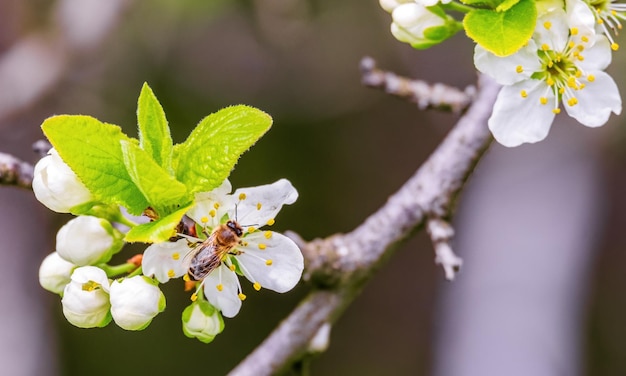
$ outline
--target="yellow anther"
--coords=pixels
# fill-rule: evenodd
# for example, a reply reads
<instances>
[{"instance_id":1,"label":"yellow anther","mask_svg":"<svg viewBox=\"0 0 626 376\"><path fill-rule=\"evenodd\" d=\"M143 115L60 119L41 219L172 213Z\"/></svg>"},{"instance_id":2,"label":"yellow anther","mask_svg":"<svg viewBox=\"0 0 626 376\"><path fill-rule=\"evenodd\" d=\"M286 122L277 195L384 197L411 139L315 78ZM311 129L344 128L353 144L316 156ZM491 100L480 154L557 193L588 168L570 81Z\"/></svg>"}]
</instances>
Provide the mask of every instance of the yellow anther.
<instances>
[{"instance_id":1,"label":"yellow anther","mask_svg":"<svg viewBox=\"0 0 626 376\"><path fill-rule=\"evenodd\" d=\"M256 206L257 210L260 210L262 207L262 205L259 201Z\"/></svg>"},{"instance_id":2,"label":"yellow anther","mask_svg":"<svg viewBox=\"0 0 626 376\"><path fill-rule=\"evenodd\" d=\"M268 226L272 226L275 222L275 220L274 219L269 219L266 223Z\"/></svg>"},{"instance_id":3,"label":"yellow anther","mask_svg":"<svg viewBox=\"0 0 626 376\"><path fill-rule=\"evenodd\" d=\"M551 27L551 22L547 21L546 22L545 21L543 25L544 27L544 28L549 30Z\"/></svg>"},{"instance_id":4,"label":"yellow anther","mask_svg":"<svg viewBox=\"0 0 626 376\"><path fill-rule=\"evenodd\" d=\"M258 247L260 250L264 250L266 249L266 245L264 243L260 243L259 242Z\"/></svg>"},{"instance_id":5,"label":"yellow anther","mask_svg":"<svg viewBox=\"0 0 626 376\"><path fill-rule=\"evenodd\" d=\"M582 83L580 84L578 89L581 90L585 88L586 86L586 85Z\"/></svg>"},{"instance_id":6,"label":"yellow anther","mask_svg":"<svg viewBox=\"0 0 626 376\"><path fill-rule=\"evenodd\" d=\"M562 86L560 89L559 87L559 94L564 94L565 90Z\"/></svg>"},{"instance_id":7,"label":"yellow anther","mask_svg":"<svg viewBox=\"0 0 626 376\"><path fill-rule=\"evenodd\" d=\"M573 106L577 104L578 102L576 98L575 97L571 97L573 98L568 99L567 103L569 106Z\"/></svg>"},{"instance_id":8,"label":"yellow anther","mask_svg":"<svg viewBox=\"0 0 626 376\"><path fill-rule=\"evenodd\" d=\"M555 108L551 111L555 114L559 114L560 112L560 108Z\"/></svg>"},{"instance_id":9,"label":"yellow anther","mask_svg":"<svg viewBox=\"0 0 626 376\"><path fill-rule=\"evenodd\" d=\"M246 194L244 193L240 193L239 196L239 200L245 200L246 198Z\"/></svg>"},{"instance_id":10,"label":"yellow anther","mask_svg":"<svg viewBox=\"0 0 626 376\"><path fill-rule=\"evenodd\" d=\"M575 75L576 78L580 78L582 76L582 72L583 71L577 70L574 75Z\"/></svg>"},{"instance_id":11,"label":"yellow anther","mask_svg":"<svg viewBox=\"0 0 626 376\"><path fill-rule=\"evenodd\" d=\"M253 288L257 291L259 291L261 289L261 285L257 282L256 281L253 285Z\"/></svg>"},{"instance_id":12,"label":"yellow anther","mask_svg":"<svg viewBox=\"0 0 626 376\"><path fill-rule=\"evenodd\" d=\"M265 264L268 266L270 266L274 263L273 262L271 259L267 259L269 260L266 260Z\"/></svg>"},{"instance_id":13,"label":"yellow anther","mask_svg":"<svg viewBox=\"0 0 626 376\"><path fill-rule=\"evenodd\" d=\"M617 14L618 13L614 10L612 10L610 11L611 15L616 16Z\"/></svg>"},{"instance_id":14,"label":"yellow anther","mask_svg":"<svg viewBox=\"0 0 626 376\"><path fill-rule=\"evenodd\" d=\"M209 214L211 217L215 217L216 215L216 211L217 210L211 209L209 213Z\"/></svg>"},{"instance_id":15,"label":"yellow anther","mask_svg":"<svg viewBox=\"0 0 626 376\"><path fill-rule=\"evenodd\" d=\"M589 82L593 82L595 80L595 76L593 74L589 74L587 77L587 79Z\"/></svg>"},{"instance_id":16,"label":"yellow anther","mask_svg":"<svg viewBox=\"0 0 626 376\"><path fill-rule=\"evenodd\" d=\"M582 35L581 40L586 43L589 42L589 38L587 36L583 36Z\"/></svg>"},{"instance_id":17,"label":"yellow anther","mask_svg":"<svg viewBox=\"0 0 626 376\"><path fill-rule=\"evenodd\" d=\"M247 231L250 233L254 232L256 229L255 227L251 226L247 228Z\"/></svg>"},{"instance_id":18,"label":"yellow anther","mask_svg":"<svg viewBox=\"0 0 626 376\"><path fill-rule=\"evenodd\" d=\"M245 241L244 241L240 244L244 247L247 247L249 243Z\"/></svg>"},{"instance_id":19,"label":"yellow anther","mask_svg":"<svg viewBox=\"0 0 626 376\"><path fill-rule=\"evenodd\" d=\"M208 221L208 217L204 216L202 217L200 218L202 219L200 219L203 224L206 224Z\"/></svg>"},{"instance_id":20,"label":"yellow anther","mask_svg":"<svg viewBox=\"0 0 626 376\"><path fill-rule=\"evenodd\" d=\"M230 270L234 272L236 270L236 266L233 264L232 263L229 267Z\"/></svg>"},{"instance_id":21,"label":"yellow anther","mask_svg":"<svg viewBox=\"0 0 626 376\"><path fill-rule=\"evenodd\" d=\"M239 293L238 296L241 301L244 301L246 299L246 295L242 293Z\"/></svg>"},{"instance_id":22,"label":"yellow anther","mask_svg":"<svg viewBox=\"0 0 626 376\"><path fill-rule=\"evenodd\" d=\"M585 48L583 45L578 45L576 46L577 50L582 52Z\"/></svg>"},{"instance_id":23,"label":"yellow anther","mask_svg":"<svg viewBox=\"0 0 626 376\"><path fill-rule=\"evenodd\" d=\"M191 281L189 276L190 275L186 274L183 276L183 280L186 282L190 282Z\"/></svg>"},{"instance_id":24,"label":"yellow anther","mask_svg":"<svg viewBox=\"0 0 626 376\"><path fill-rule=\"evenodd\" d=\"M611 45L611 49L615 51L617 51L619 49L619 45L616 43L612 43Z\"/></svg>"},{"instance_id":25,"label":"yellow anther","mask_svg":"<svg viewBox=\"0 0 626 376\"><path fill-rule=\"evenodd\" d=\"M547 44L543 43L545 44L542 44L541 49L544 51L548 51L550 48Z\"/></svg>"},{"instance_id":26,"label":"yellow anther","mask_svg":"<svg viewBox=\"0 0 626 376\"><path fill-rule=\"evenodd\" d=\"M552 60L551 59L548 63L548 67L551 68L555 65L554 64Z\"/></svg>"},{"instance_id":27,"label":"yellow anther","mask_svg":"<svg viewBox=\"0 0 626 376\"><path fill-rule=\"evenodd\" d=\"M213 206L215 210L216 209L217 210L220 206L221 205L217 202L215 202Z\"/></svg>"},{"instance_id":28,"label":"yellow anther","mask_svg":"<svg viewBox=\"0 0 626 376\"><path fill-rule=\"evenodd\" d=\"M584 60L584 56L580 55L581 54L577 54L574 56L578 59L576 60L582 61Z\"/></svg>"},{"instance_id":29,"label":"yellow anther","mask_svg":"<svg viewBox=\"0 0 626 376\"><path fill-rule=\"evenodd\" d=\"M216 289L221 292L222 290L223 292L223 286L222 284L218 284L217 286L216 284Z\"/></svg>"},{"instance_id":30,"label":"yellow anther","mask_svg":"<svg viewBox=\"0 0 626 376\"><path fill-rule=\"evenodd\" d=\"M82 290L85 291L91 292L92 291L99 289L101 285L99 283L92 281L88 281L82 285Z\"/></svg>"},{"instance_id":31,"label":"yellow anther","mask_svg":"<svg viewBox=\"0 0 626 376\"><path fill-rule=\"evenodd\" d=\"M519 64L516 68L516 72L518 73L522 73L523 71L523 67L520 65Z\"/></svg>"},{"instance_id":32,"label":"yellow anther","mask_svg":"<svg viewBox=\"0 0 626 376\"><path fill-rule=\"evenodd\" d=\"M193 293L190 298L191 300L191 301L195 302L197 299L198 298L196 293Z\"/></svg>"},{"instance_id":33,"label":"yellow anther","mask_svg":"<svg viewBox=\"0 0 626 376\"><path fill-rule=\"evenodd\" d=\"M574 27L573 27L570 29L571 35L577 35L579 31L578 28Z\"/></svg>"},{"instance_id":34,"label":"yellow anther","mask_svg":"<svg viewBox=\"0 0 626 376\"><path fill-rule=\"evenodd\" d=\"M172 259L175 260L179 260L180 256L181 255L177 252L176 252L172 254Z\"/></svg>"},{"instance_id":35,"label":"yellow anther","mask_svg":"<svg viewBox=\"0 0 626 376\"><path fill-rule=\"evenodd\" d=\"M599 17L597 21L599 25L600 24L603 24L604 22L604 20L600 18Z\"/></svg>"},{"instance_id":36,"label":"yellow anther","mask_svg":"<svg viewBox=\"0 0 626 376\"><path fill-rule=\"evenodd\" d=\"M571 41L568 43L568 47L570 48L574 48L575 44L573 41Z\"/></svg>"},{"instance_id":37,"label":"yellow anther","mask_svg":"<svg viewBox=\"0 0 626 376\"><path fill-rule=\"evenodd\" d=\"M173 269L169 269L171 270L168 270L167 274L169 278L174 278L175 274L174 270Z\"/></svg>"},{"instance_id":38,"label":"yellow anther","mask_svg":"<svg viewBox=\"0 0 626 376\"><path fill-rule=\"evenodd\" d=\"M272 231L266 231L264 232L264 236L266 239L270 239L272 236Z\"/></svg>"},{"instance_id":39,"label":"yellow anther","mask_svg":"<svg viewBox=\"0 0 626 376\"><path fill-rule=\"evenodd\" d=\"M554 84L555 83L553 78L552 77L548 77L546 80L546 84L550 86L553 86Z\"/></svg>"},{"instance_id":40,"label":"yellow anther","mask_svg":"<svg viewBox=\"0 0 626 376\"><path fill-rule=\"evenodd\" d=\"M528 95L526 91L525 90L521 90L520 93L520 94L522 98L526 98Z\"/></svg>"},{"instance_id":41,"label":"yellow anther","mask_svg":"<svg viewBox=\"0 0 626 376\"><path fill-rule=\"evenodd\" d=\"M548 100L546 97L540 97L540 103L543 105L547 104Z\"/></svg>"}]
</instances>

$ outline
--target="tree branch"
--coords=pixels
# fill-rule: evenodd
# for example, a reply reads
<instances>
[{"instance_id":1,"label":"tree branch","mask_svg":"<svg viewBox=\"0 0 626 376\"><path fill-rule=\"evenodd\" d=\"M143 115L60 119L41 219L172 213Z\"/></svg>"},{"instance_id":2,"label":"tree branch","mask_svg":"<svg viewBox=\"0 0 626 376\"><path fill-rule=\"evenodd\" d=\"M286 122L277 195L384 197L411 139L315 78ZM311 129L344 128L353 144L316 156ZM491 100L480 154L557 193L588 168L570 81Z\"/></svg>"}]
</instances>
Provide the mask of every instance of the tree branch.
<instances>
[{"instance_id":1,"label":"tree branch","mask_svg":"<svg viewBox=\"0 0 626 376\"><path fill-rule=\"evenodd\" d=\"M33 176L33 167L31 164L24 162L13 156L5 153L0 153L0 185L12 185L23 188L31 189Z\"/></svg>"},{"instance_id":2,"label":"tree branch","mask_svg":"<svg viewBox=\"0 0 626 376\"><path fill-rule=\"evenodd\" d=\"M315 288L263 343L236 367L229 375L272 375L289 368L292 364L310 352L310 343L323 326L334 323L359 292L381 262L392 254L395 244L408 236L412 230L422 225L431 218L442 218L449 215L456 196L492 139L486 124L500 87L485 76L479 78L479 89L473 104L435 151L410 179L376 212L350 233L334 235L325 239L318 239L302 245L306 268L305 280L312 282Z\"/></svg>"}]
</instances>

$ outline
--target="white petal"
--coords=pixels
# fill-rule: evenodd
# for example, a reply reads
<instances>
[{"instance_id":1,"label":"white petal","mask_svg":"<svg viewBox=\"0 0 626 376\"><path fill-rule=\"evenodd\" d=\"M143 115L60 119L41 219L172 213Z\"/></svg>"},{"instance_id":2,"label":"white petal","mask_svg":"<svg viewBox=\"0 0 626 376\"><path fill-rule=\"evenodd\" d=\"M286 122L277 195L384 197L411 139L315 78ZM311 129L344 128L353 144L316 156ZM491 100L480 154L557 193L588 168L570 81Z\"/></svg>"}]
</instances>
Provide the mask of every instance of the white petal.
<instances>
[{"instance_id":1,"label":"white petal","mask_svg":"<svg viewBox=\"0 0 626 376\"><path fill-rule=\"evenodd\" d=\"M574 92L578 100L577 104L573 106L564 104L567 113L582 124L591 127L597 127L606 123L611 113L612 112L618 115L621 113L622 104L620 95L617 86L611 77L606 72L593 72L595 78L593 82L582 80L585 85L584 89Z\"/></svg>"},{"instance_id":2,"label":"white petal","mask_svg":"<svg viewBox=\"0 0 626 376\"><path fill-rule=\"evenodd\" d=\"M488 122L489 127L495 138L500 144L509 147L518 146L523 143L533 143L543 140L547 135L555 115L552 111L554 107L555 99L551 92L546 93L547 84L538 80L527 80L511 86L504 86L499 93L494 108L493 113ZM542 96L546 96L548 101L547 105L541 105L538 99ZM520 93L524 89L528 94L527 98L522 98Z\"/></svg>"},{"instance_id":3,"label":"white petal","mask_svg":"<svg viewBox=\"0 0 626 376\"><path fill-rule=\"evenodd\" d=\"M94 266L83 266L75 269L71 276L71 282L82 285L91 282L95 282L100 285L103 290L108 293L110 288L110 282L104 270Z\"/></svg>"},{"instance_id":4,"label":"white petal","mask_svg":"<svg viewBox=\"0 0 626 376\"><path fill-rule=\"evenodd\" d=\"M144 252L142 263L143 274L147 276L154 276L159 282L164 283L168 282L170 278L178 278L186 273L191 259L190 254L191 250L188 245L186 239L181 239L176 242L166 242L153 244L148 247Z\"/></svg>"},{"instance_id":5,"label":"white petal","mask_svg":"<svg viewBox=\"0 0 626 376\"><path fill-rule=\"evenodd\" d=\"M477 69L482 72L494 78L499 84L506 85L510 85L529 78L535 72L541 70L541 63L536 51L537 49L533 40L530 40L527 45L514 54L506 57L499 57L476 44L474 55L474 62ZM518 73L517 68L521 67L522 71Z\"/></svg>"},{"instance_id":6,"label":"white petal","mask_svg":"<svg viewBox=\"0 0 626 376\"><path fill-rule=\"evenodd\" d=\"M605 69L611 63L612 57L612 52L609 40L604 36L598 36L594 45L582 52L582 56L584 56L584 60L577 63L577 64L584 72L598 70L600 71Z\"/></svg>"},{"instance_id":7,"label":"white petal","mask_svg":"<svg viewBox=\"0 0 626 376\"><path fill-rule=\"evenodd\" d=\"M50 254L43 260L39 269L39 281L42 287L47 290L58 294L62 293L65 287L71 280L71 275L76 266L59 256L57 252L54 252Z\"/></svg>"},{"instance_id":8,"label":"white petal","mask_svg":"<svg viewBox=\"0 0 626 376\"><path fill-rule=\"evenodd\" d=\"M232 207L231 198L229 194L233 188L227 178L220 186L209 192L205 192L197 193L195 197L196 204L185 214L197 223L212 228L219 225L221 217L228 212ZM203 218L209 221L207 222L203 222Z\"/></svg>"},{"instance_id":9,"label":"white petal","mask_svg":"<svg viewBox=\"0 0 626 376\"><path fill-rule=\"evenodd\" d=\"M581 0L566 0L566 7L568 18L568 23L571 28L577 28L577 34L569 36L577 43L588 47L592 46L595 41L596 36L595 29L595 23L596 23L594 15L588 4ZM582 41L584 37L588 41L586 42Z\"/></svg>"},{"instance_id":10,"label":"white petal","mask_svg":"<svg viewBox=\"0 0 626 376\"><path fill-rule=\"evenodd\" d=\"M537 45L541 48L542 45L546 44L550 50L560 52L564 50L569 40L569 27L567 23L567 16L565 12L562 8L558 8L537 19L537 23L533 37L536 41ZM546 22L550 22L550 28L545 28Z\"/></svg>"},{"instance_id":11,"label":"white petal","mask_svg":"<svg viewBox=\"0 0 626 376\"><path fill-rule=\"evenodd\" d=\"M239 286L236 273L230 270L223 262L219 267L208 275L204 280L204 290L205 296L210 303L221 311L223 316L231 318L237 315L241 307L242 302L238 295L239 291L238 286ZM217 287L221 284L221 292Z\"/></svg>"},{"instance_id":12,"label":"white petal","mask_svg":"<svg viewBox=\"0 0 626 376\"><path fill-rule=\"evenodd\" d=\"M255 187L237 189L233 194L233 199L237 201L236 213L233 212L232 218L236 217L238 222L243 226L252 226L259 227L265 225L270 220L274 219L283 205L294 203L298 197L298 193L291 183L285 179L280 179L274 183Z\"/></svg>"},{"instance_id":13,"label":"white petal","mask_svg":"<svg viewBox=\"0 0 626 376\"><path fill-rule=\"evenodd\" d=\"M159 288L149 278L138 275L133 277L116 280L111 284L110 293L111 314L117 325L126 330L140 330L146 327L158 313L162 311L165 307L165 297Z\"/></svg>"},{"instance_id":14,"label":"white petal","mask_svg":"<svg viewBox=\"0 0 626 376\"><path fill-rule=\"evenodd\" d=\"M242 267L245 276L252 282L257 282L263 287L281 293L291 290L300 280L303 269L303 257L301 251L293 241L287 237L281 234L273 232L256 232L245 237L248 246L237 248L244 252L236 257ZM265 236L269 234L269 239Z\"/></svg>"}]
</instances>

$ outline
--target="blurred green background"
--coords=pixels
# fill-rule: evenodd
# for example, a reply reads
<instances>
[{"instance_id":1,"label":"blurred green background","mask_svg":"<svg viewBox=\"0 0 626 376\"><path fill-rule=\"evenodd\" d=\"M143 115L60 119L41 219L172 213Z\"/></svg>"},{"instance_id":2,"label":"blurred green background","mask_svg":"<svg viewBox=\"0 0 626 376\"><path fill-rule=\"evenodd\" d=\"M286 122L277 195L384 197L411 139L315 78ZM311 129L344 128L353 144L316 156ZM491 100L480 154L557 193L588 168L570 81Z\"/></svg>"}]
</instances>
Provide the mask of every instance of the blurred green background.
<instances>
[{"instance_id":1,"label":"blurred green background","mask_svg":"<svg viewBox=\"0 0 626 376\"><path fill-rule=\"evenodd\" d=\"M32 162L37 160L29 145L43 137L38 127L45 118L54 114L87 114L123 127L128 134L136 135L136 101L143 82L148 82L163 105L174 134L174 141L181 142L201 118L225 106L244 102L272 114L275 126L240 161L230 177L234 187L265 184L286 176L301 193L297 203L282 210L275 229L292 230L309 239L351 230L381 205L420 165L458 118L451 114L418 111L416 106L360 85L359 60L366 55L374 57L383 68L432 82L439 81L462 88L475 82L476 74L472 67L472 44L462 34L428 51L416 51L392 38L389 32L390 18L374 0L251 1L145 0L129 1L101 44L67 54L67 69L39 100L0 119L0 149ZM189 299L178 280L164 286L168 308L154 320L148 329L134 334L112 325L102 329L80 330L65 322L58 297L41 290L34 281L40 261L53 249L54 233L70 217L51 213L35 203L29 192L3 187L0 195L30 202L41 248L29 248L28 261L22 273L31 298L45 302L55 350L62 375L224 374L252 351L309 290L305 284L284 296L270 292L251 293L236 319L227 319L225 331L209 346L183 336L179 318ZM330 349L313 362L313 375L426 375L431 371L434 331L438 324L434 314L437 294L444 274L433 262L434 255L429 240L421 233L402 245L332 330ZM599 130L598 143L610 183L612 209L590 294L587 353L588 374L626 375L624 350L626 303L626 237L624 233L626 199L623 194L626 183L623 127ZM3 0L0 6L0 56L32 32L52 36L61 32L53 19L59 2ZM619 86L625 88L622 56L612 69ZM2 247L3 263L10 267L12 249ZM33 236L33 229L25 225L23 236ZM132 254L131 248L122 253L122 258Z\"/></svg>"}]
</instances>

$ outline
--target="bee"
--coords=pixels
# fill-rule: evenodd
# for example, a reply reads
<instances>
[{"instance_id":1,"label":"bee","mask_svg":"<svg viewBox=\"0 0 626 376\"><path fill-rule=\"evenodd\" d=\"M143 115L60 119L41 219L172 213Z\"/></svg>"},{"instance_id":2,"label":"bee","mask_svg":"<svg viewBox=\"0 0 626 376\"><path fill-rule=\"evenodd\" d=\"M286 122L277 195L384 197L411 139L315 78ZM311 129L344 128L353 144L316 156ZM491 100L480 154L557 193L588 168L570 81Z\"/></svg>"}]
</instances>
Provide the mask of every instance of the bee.
<instances>
[{"instance_id":1,"label":"bee","mask_svg":"<svg viewBox=\"0 0 626 376\"><path fill-rule=\"evenodd\" d=\"M223 224L217 226L207 238L193 249L191 253L192 257L188 271L189 278L194 281L201 281L214 270L219 267L224 257L233 250L233 248L239 244L243 233L242 227L234 220L230 220Z\"/></svg>"}]
</instances>

